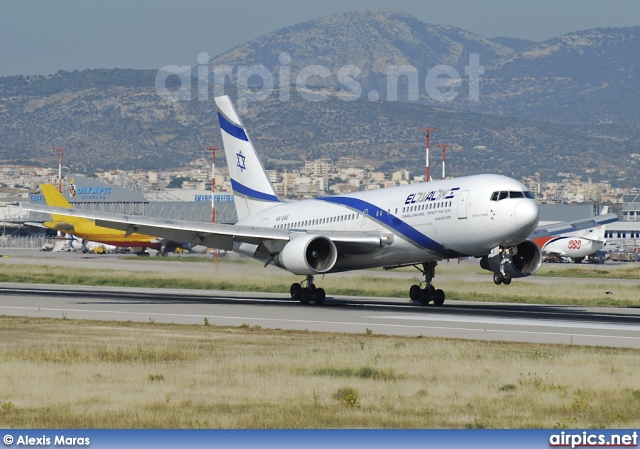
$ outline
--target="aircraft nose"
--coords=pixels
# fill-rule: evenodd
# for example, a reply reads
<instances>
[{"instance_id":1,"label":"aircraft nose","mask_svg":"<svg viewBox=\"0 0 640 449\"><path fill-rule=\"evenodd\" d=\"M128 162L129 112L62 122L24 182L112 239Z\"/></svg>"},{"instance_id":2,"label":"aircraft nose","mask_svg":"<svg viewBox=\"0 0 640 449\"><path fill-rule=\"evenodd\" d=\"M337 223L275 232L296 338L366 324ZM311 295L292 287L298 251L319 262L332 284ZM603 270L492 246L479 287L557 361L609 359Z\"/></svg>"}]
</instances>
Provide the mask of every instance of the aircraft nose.
<instances>
[{"instance_id":1,"label":"aircraft nose","mask_svg":"<svg viewBox=\"0 0 640 449\"><path fill-rule=\"evenodd\" d=\"M525 200L527 201L522 201L517 204L514 211L514 218L517 225L523 228L531 227L531 233L537 225L539 218L539 207L536 201L530 200Z\"/></svg>"}]
</instances>

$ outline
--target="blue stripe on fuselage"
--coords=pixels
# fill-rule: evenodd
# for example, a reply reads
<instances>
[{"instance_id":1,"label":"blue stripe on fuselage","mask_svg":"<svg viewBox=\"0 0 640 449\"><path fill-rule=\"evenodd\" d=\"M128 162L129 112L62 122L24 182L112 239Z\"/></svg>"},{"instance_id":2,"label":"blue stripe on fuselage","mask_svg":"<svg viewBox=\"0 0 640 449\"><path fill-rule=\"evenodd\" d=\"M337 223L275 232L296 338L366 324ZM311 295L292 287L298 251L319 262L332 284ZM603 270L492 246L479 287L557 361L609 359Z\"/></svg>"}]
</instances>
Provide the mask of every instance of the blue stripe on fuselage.
<instances>
[{"instance_id":1,"label":"blue stripe on fuselage","mask_svg":"<svg viewBox=\"0 0 640 449\"><path fill-rule=\"evenodd\" d=\"M332 203L343 205L359 211L364 214L366 209L369 218L379 222L393 231L404 236L412 242L417 245L447 258L463 257L467 255L449 249L428 237L397 217L378 207L366 201L355 198L334 196L334 197L317 198L320 200ZM376 216L378 212L381 212L380 216Z\"/></svg>"},{"instance_id":2,"label":"blue stripe on fuselage","mask_svg":"<svg viewBox=\"0 0 640 449\"><path fill-rule=\"evenodd\" d=\"M231 178L231 182L233 191L241 195L248 197L249 199L253 199L265 201L280 202L279 198L277 196L257 191L241 184Z\"/></svg>"},{"instance_id":3,"label":"blue stripe on fuselage","mask_svg":"<svg viewBox=\"0 0 640 449\"><path fill-rule=\"evenodd\" d=\"M219 112L218 113L219 121L221 129L228 133L230 135L244 141L248 141L248 138L244 130L240 127L231 122L227 119Z\"/></svg>"}]
</instances>

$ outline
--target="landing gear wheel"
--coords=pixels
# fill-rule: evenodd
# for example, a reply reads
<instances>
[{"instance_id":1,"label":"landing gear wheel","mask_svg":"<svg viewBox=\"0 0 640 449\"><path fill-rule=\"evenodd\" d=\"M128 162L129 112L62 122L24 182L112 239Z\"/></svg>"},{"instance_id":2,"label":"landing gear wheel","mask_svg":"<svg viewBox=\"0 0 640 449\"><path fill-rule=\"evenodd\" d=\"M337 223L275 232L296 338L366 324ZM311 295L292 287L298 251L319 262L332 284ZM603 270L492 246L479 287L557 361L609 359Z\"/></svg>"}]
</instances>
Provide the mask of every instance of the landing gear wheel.
<instances>
[{"instance_id":1,"label":"landing gear wheel","mask_svg":"<svg viewBox=\"0 0 640 449\"><path fill-rule=\"evenodd\" d=\"M293 283L291 286L290 290L291 298L294 300L298 300L302 299L302 289L301 284L297 283Z\"/></svg>"},{"instance_id":2,"label":"landing gear wheel","mask_svg":"<svg viewBox=\"0 0 640 449\"><path fill-rule=\"evenodd\" d=\"M504 280L504 276L499 272L495 272L493 276L493 280L496 285L498 285L502 284Z\"/></svg>"},{"instance_id":3,"label":"landing gear wheel","mask_svg":"<svg viewBox=\"0 0 640 449\"><path fill-rule=\"evenodd\" d=\"M436 289L433 295L434 306L441 306L444 304L445 300L445 294L443 290L439 289Z\"/></svg>"},{"instance_id":4,"label":"landing gear wheel","mask_svg":"<svg viewBox=\"0 0 640 449\"><path fill-rule=\"evenodd\" d=\"M312 299L312 295L311 291L307 288L303 288L302 291L301 296L300 303L304 304L308 304L311 300Z\"/></svg>"},{"instance_id":5,"label":"landing gear wheel","mask_svg":"<svg viewBox=\"0 0 640 449\"><path fill-rule=\"evenodd\" d=\"M317 288L314 293L314 301L316 305L320 305L324 304L326 297L325 292L323 288Z\"/></svg>"},{"instance_id":6,"label":"landing gear wheel","mask_svg":"<svg viewBox=\"0 0 640 449\"><path fill-rule=\"evenodd\" d=\"M410 289L409 295L411 300L415 302L419 301L421 292L419 285L412 285Z\"/></svg>"},{"instance_id":7,"label":"landing gear wheel","mask_svg":"<svg viewBox=\"0 0 640 449\"><path fill-rule=\"evenodd\" d=\"M428 287L423 290L421 290L420 299L420 303L423 305L428 305L429 303L432 299L433 295L430 287Z\"/></svg>"},{"instance_id":8,"label":"landing gear wheel","mask_svg":"<svg viewBox=\"0 0 640 449\"><path fill-rule=\"evenodd\" d=\"M504 285L509 285L511 283L512 279L512 278L509 274L505 274L503 277L503 281L502 281Z\"/></svg>"},{"instance_id":9,"label":"landing gear wheel","mask_svg":"<svg viewBox=\"0 0 640 449\"><path fill-rule=\"evenodd\" d=\"M435 269L437 265L437 261L431 261L422 263L422 270L419 266L414 265L415 268L422 272L425 279L423 283L426 286L422 290L417 284L410 287L410 297L412 301L419 301L421 305L427 305L433 301L434 305L439 306L443 305L445 298L444 292L440 289L436 290L432 283L435 276Z\"/></svg>"}]
</instances>

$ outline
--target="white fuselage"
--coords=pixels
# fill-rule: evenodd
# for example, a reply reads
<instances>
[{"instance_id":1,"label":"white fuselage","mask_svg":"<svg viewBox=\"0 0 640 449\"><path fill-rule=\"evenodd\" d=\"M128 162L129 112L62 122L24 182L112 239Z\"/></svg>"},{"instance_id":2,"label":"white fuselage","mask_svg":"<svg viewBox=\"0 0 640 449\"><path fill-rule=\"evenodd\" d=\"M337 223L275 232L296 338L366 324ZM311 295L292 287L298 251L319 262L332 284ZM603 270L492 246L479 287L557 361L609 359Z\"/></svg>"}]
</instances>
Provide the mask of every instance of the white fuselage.
<instances>
[{"instance_id":1,"label":"white fuselage","mask_svg":"<svg viewBox=\"0 0 640 449\"><path fill-rule=\"evenodd\" d=\"M547 255L557 255L565 257L578 258L583 258L593 254L603 248L606 242L602 240L593 240L581 237L564 236L558 237L548 238L548 241L541 246L542 252ZM538 243L537 239L533 240Z\"/></svg>"},{"instance_id":2,"label":"white fuselage","mask_svg":"<svg viewBox=\"0 0 640 449\"><path fill-rule=\"evenodd\" d=\"M381 246L378 251L361 256L353 255L340 257L332 271L411 264L458 257L486 255L497 246L514 246L526 239L537 226L540 208L534 198L522 195L529 190L518 181L499 175L477 175L472 176L334 196L279 204L243 219L237 224L289 230L293 240L296 234L350 231L381 232L393 235L393 243ZM500 200L491 200L494 192L517 192Z\"/></svg>"}]
</instances>

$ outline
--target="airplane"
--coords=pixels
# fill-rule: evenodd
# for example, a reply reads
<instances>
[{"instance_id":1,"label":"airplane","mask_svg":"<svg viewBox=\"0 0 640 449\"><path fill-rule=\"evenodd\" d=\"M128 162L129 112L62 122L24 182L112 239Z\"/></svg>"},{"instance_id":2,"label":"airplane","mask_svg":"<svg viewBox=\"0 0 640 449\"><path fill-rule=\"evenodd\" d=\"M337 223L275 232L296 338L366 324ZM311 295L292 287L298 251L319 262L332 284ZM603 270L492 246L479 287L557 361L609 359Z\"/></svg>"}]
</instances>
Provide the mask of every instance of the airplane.
<instances>
[{"instance_id":1,"label":"airplane","mask_svg":"<svg viewBox=\"0 0 640 449\"><path fill-rule=\"evenodd\" d=\"M595 253L604 247L606 241L602 240L571 236L550 236L546 237L540 237L532 240L539 245L544 256L552 256L564 258L564 257L571 258L576 263L580 263L587 257Z\"/></svg>"},{"instance_id":2,"label":"airplane","mask_svg":"<svg viewBox=\"0 0 640 449\"><path fill-rule=\"evenodd\" d=\"M413 266L423 273L424 281L408 290L412 301L443 306L446 294L432 285L438 260L464 257L481 258L481 265L494 273L494 283L510 284L511 279L535 274L543 261L539 247L527 238L536 228L539 218L539 205L527 187L518 181L501 175L484 174L290 202L286 202L278 196L229 97L223 96L215 99L225 153L239 221L233 225L191 222L81 210L64 210L66 214L93 220L96 225L124 231L125 236L140 233L176 241L233 251L263 261L305 278L301 283L295 281L290 288L290 297L303 303L324 304L326 296L324 289L314 284L314 276L368 268L393 268ZM60 214L59 208L22 202L23 209Z\"/></svg>"},{"instance_id":3,"label":"airplane","mask_svg":"<svg viewBox=\"0 0 640 449\"><path fill-rule=\"evenodd\" d=\"M539 227L529 238L539 246L544 256L569 257L576 263L580 263L587 257L594 254L606 245L605 232L606 225L620 220L615 214L609 214L606 208L601 215L576 221L557 223Z\"/></svg>"},{"instance_id":4,"label":"airplane","mask_svg":"<svg viewBox=\"0 0 640 449\"><path fill-rule=\"evenodd\" d=\"M84 249L82 245L84 241L121 247L139 248L138 255L150 255L145 249L150 248L158 250L160 254L166 254L167 248L171 250L177 246L173 243L167 243L164 239L136 233L125 236L124 232L105 227L98 226L91 220L77 216L68 215L65 210L63 214L52 214L52 221L43 223L44 227L68 234L72 234L81 240L69 240L70 249L74 245ZM74 209L71 205L53 184L41 184L41 190L47 204L68 209Z\"/></svg>"}]
</instances>

